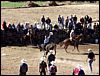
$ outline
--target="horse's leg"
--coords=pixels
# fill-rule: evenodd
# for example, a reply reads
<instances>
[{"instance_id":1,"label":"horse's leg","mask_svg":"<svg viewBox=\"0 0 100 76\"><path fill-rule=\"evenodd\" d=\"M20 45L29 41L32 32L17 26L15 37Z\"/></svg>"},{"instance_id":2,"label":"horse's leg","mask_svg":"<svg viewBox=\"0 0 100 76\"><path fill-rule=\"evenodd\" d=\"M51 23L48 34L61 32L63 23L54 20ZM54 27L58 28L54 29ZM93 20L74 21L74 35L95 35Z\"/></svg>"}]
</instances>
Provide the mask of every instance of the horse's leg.
<instances>
[{"instance_id":1,"label":"horse's leg","mask_svg":"<svg viewBox=\"0 0 100 76\"><path fill-rule=\"evenodd\" d=\"M74 49L72 51L76 50L75 49L75 45L74 44Z\"/></svg>"},{"instance_id":2,"label":"horse's leg","mask_svg":"<svg viewBox=\"0 0 100 76\"><path fill-rule=\"evenodd\" d=\"M77 48L77 45L75 41L74 42L74 47L72 51L76 50L75 49L76 46Z\"/></svg>"},{"instance_id":3,"label":"horse's leg","mask_svg":"<svg viewBox=\"0 0 100 76\"><path fill-rule=\"evenodd\" d=\"M68 52L67 51L68 45L64 46L64 48L67 54Z\"/></svg>"}]
</instances>

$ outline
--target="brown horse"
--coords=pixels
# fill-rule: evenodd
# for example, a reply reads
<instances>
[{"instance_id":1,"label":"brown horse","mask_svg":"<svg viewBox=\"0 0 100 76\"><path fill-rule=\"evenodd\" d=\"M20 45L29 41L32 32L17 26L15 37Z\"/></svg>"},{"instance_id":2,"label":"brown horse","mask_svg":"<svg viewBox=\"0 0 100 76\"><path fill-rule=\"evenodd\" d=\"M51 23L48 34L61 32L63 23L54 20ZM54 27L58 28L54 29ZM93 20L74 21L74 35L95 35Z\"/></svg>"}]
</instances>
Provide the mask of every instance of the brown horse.
<instances>
[{"instance_id":1,"label":"brown horse","mask_svg":"<svg viewBox=\"0 0 100 76\"><path fill-rule=\"evenodd\" d=\"M59 43L61 47L64 45L64 48L67 53L68 53L67 50L67 49L69 45L73 45L74 47L75 48L71 51L74 51L76 46L77 49L79 53L79 51L78 47L80 39L82 39L83 35L81 34L82 35L77 35L74 39L74 41L72 41L68 38L69 39L66 39L60 43Z\"/></svg>"},{"instance_id":2,"label":"brown horse","mask_svg":"<svg viewBox=\"0 0 100 76\"><path fill-rule=\"evenodd\" d=\"M55 56L56 54L56 44L54 43L50 43L45 46L47 47L44 47L44 44L39 45L39 47L40 51L44 51L44 56L46 56L50 50L54 50L55 52ZM45 49L44 50L44 48L45 48Z\"/></svg>"}]
</instances>

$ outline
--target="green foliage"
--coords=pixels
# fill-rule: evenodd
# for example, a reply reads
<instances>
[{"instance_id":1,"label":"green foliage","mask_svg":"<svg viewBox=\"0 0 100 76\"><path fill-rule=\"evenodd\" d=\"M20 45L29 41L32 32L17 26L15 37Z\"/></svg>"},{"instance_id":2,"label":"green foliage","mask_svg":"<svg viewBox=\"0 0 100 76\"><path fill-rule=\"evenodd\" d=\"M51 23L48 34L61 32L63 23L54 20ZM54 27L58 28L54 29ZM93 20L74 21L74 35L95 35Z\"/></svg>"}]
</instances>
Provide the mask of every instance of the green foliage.
<instances>
[{"instance_id":1,"label":"green foliage","mask_svg":"<svg viewBox=\"0 0 100 76\"><path fill-rule=\"evenodd\" d=\"M23 7L24 6L26 2L6 2L8 1L4 2L6 1L1 1L1 7Z\"/></svg>"}]
</instances>

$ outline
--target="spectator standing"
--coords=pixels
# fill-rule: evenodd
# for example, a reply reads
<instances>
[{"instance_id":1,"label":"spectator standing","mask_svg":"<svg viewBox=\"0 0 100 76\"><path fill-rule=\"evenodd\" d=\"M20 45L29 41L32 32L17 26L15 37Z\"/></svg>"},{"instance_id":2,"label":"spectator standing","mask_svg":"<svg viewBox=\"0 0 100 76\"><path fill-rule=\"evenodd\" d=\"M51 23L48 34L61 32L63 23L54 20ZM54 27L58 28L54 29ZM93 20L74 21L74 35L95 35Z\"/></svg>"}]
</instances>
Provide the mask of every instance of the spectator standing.
<instances>
[{"instance_id":1,"label":"spectator standing","mask_svg":"<svg viewBox=\"0 0 100 76\"><path fill-rule=\"evenodd\" d=\"M68 15L65 21L65 26L67 29L68 25L68 21L69 23Z\"/></svg>"},{"instance_id":2,"label":"spectator standing","mask_svg":"<svg viewBox=\"0 0 100 76\"><path fill-rule=\"evenodd\" d=\"M84 18L85 26L83 26L87 28L87 25L89 20L89 16L87 14Z\"/></svg>"},{"instance_id":3,"label":"spectator standing","mask_svg":"<svg viewBox=\"0 0 100 76\"><path fill-rule=\"evenodd\" d=\"M77 18L76 14L73 18L73 19L75 26L77 22Z\"/></svg>"},{"instance_id":4,"label":"spectator standing","mask_svg":"<svg viewBox=\"0 0 100 76\"><path fill-rule=\"evenodd\" d=\"M81 64L80 67L79 65L80 70L78 75L85 75L84 69L83 68Z\"/></svg>"},{"instance_id":5,"label":"spectator standing","mask_svg":"<svg viewBox=\"0 0 100 76\"><path fill-rule=\"evenodd\" d=\"M88 53L89 51L88 56L88 57L86 61L88 60L88 66L91 73L92 73L93 69L92 68L92 64L94 60L95 62L95 55L93 51L91 50L93 49L88 49Z\"/></svg>"},{"instance_id":6,"label":"spectator standing","mask_svg":"<svg viewBox=\"0 0 100 76\"><path fill-rule=\"evenodd\" d=\"M2 28L3 26L4 31L7 31L7 28L6 21L3 21Z\"/></svg>"},{"instance_id":7,"label":"spectator standing","mask_svg":"<svg viewBox=\"0 0 100 76\"><path fill-rule=\"evenodd\" d=\"M42 18L41 17L42 27L43 25L45 30L45 19L44 14Z\"/></svg>"},{"instance_id":8,"label":"spectator standing","mask_svg":"<svg viewBox=\"0 0 100 76\"><path fill-rule=\"evenodd\" d=\"M28 64L27 64L25 59L22 59L21 62L20 68L19 72L20 70L20 75L26 75L26 73L28 70Z\"/></svg>"},{"instance_id":9,"label":"spectator standing","mask_svg":"<svg viewBox=\"0 0 100 76\"><path fill-rule=\"evenodd\" d=\"M8 29L11 30L12 29L12 25L10 24L8 24Z\"/></svg>"},{"instance_id":10,"label":"spectator standing","mask_svg":"<svg viewBox=\"0 0 100 76\"><path fill-rule=\"evenodd\" d=\"M83 27L85 26L83 25L84 23L84 18L82 17L81 16L80 21Z\"/></svg>"},{"instance_id":11,"label":"spectator standing","mask_svg":"<svg viewBox=\"0 0 100 76\"><path fill-rule=\"evenodd\" d=\"M51 29L52 28L51 23L51 19L48 17L47 16L46 22L47 26L51 27L48 29Z\"/></svg>"},{"instance_id":12,"label":"spectator standing","mask_svg":"<svg viewBox=\"0 0 100 76\"><path fill-rule=\"evenodd\" d=\"M92 17L89 17L88 24L89 22L92 26Z\"/></svg>"},{"instance_id":13,"label":"spectator standing","mask_svg":"<svg viewBox=\"0 0 100 76\"><path fill-rule=\"evenodd\" d=\"M64 29L64 19L63 15L61 19L62 29Z\"/></svg>"},{"instance_id":14,"label":"spectator standing","mask_svg":"<svg viewBox=\"0 0 100 76\"><path fill-rule=\"evenodd\" d=\"M79 63L73 70L73 75L78 75L80 70L79 65Z\"/></svg>"},{"instance_id":15,"label":"spectator standing","mask_svg":"<svg viewBox=\"0 0 100 76\"><path fill-rule=\"evenodd\" d=\"M58 24L60 25L62 21L62 19L60 15L58 17Z\"/></svg>"},{"instance_id":16,"label":"spectator standing","mask_svg":"<svg viewBox=\"0 0 100 76\"><path fill-rule=\"evenodd\" d=\"M83 70L82 65L78 64L73 70L73 75L85 75L84 68Z\"/></svg>"},{"instance_id":17,"label":"spectator standing","mask_svg":"<svg viewBox=\"0 0 100 76\"><path fill-rule=\"evenodd\" d=\"M73 19L71 17L68 23L69 33L73 28Z\"/></svg>"},{"instance_id":18,"label":"spectator standing","mask_svg":"<svg viewBox=\"0 0 100 76\"><path fill-rule=\"evenodd\" d=\"M16 30L14 22L12 25L12 29Z\"/></svg>"},{"instance_id":19,"label":"spectator standing","mask_svg":"<svg viewBox=\"0 0 100 76\"><path fill-rule=\"evenodd\" d=\"M28 30L29 28L29 22L25 22L25 27L24 28Z\"/></svg>"},{"instance_id":20,"label":"spectator standing","mask_svg":"<svg viewBox=\"0 0 100 76\"><path fill-rule=\"evenodd\" d=\"M47 67L47 65L45 61L44 62L44 57L41 57L40 61L41 59L41 61L39 65L39 69L40 75L46 75Z\"/></svg>"},{"instance_id":21,"label":"spectator standing","mask_svg":"<svg viewBox=\"0 0 100 76\"><path fill-rule=\"evenodd\" d=\"M72 14L70 18L71 20L72 22L73 20L73 16Z\"/></svg>"},{"instance_id":22,"label":"spectator standing","mask_svg":"<svg viewBox=\"0 0 100 76\"><path fill-rule=\"evenodd\" d=\"M48 63L48 67L52 66L51 65L51 62L56 60L54 59L56 58L54 54L53 53L54 50L50 50L50 55L48 55L48 60L47 58Z\"/></svg>"},{"instance_id":23,"label":"spectator standing","mask_svg":"<svg viewBox=\"0 0 100 76\"><path fill-rule=\"evenodd\" d=\"M55 65L55 61L52 61L51 64L50 69L49 67L50 75L56 75L57 70L57 66Z\"/></svg>"}]
</instances>

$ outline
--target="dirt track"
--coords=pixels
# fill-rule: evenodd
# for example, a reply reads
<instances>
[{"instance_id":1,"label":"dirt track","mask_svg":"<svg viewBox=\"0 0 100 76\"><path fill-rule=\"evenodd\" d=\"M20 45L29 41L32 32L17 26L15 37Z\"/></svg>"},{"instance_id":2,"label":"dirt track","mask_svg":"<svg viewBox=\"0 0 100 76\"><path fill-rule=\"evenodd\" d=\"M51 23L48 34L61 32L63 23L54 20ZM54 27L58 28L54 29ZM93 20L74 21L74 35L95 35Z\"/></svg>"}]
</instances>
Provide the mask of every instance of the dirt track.
<instances>
[{"instance_id":1,"label":"dirt track","mask_svg":"<svg viewBox=\"0 0 100 76\"><path fill-rule=\"evenodd\" d=\"M93 20L98 20L99 18L99 5L92 5L86 4L88 5L69 5L53 7L46 7L34 8L12 9L1 9L1 23L5 20L6 20L8 24L8 22L18 24L19 22L23 23L27 21L31 23L32 24L36 21L40 21L40 17L41 18L43 14L47 17L48 15L51 19L53 24L57 22L57 18L59 14L64 16L66 19L66 16L70 16L72 14L76 14L78 17L78 21L81 16L84 16L88 14L88 15L93 17ZM20 60L23 58L25 58L27 61L29 65L29 70L27 74L30 75L39 75L38 68L38 66L39 60L42 55L42 53L40 53L39 49L35 48L32 47L34 46L21 47L17 47L11 46L13 47L2 47L1 50L1 75L14 75L19 74L19 68ZM79 63L82 64L85 70L85 72L87 75L90 74L88 70L86 61L85 61L87 57L87 50L88 48L92 48L93 49L95 54L96 54L96 60L93 64L93 74L98 75L99 75L99 45L80 45L79 50L80 48L80 54L75 50L76 51L71 51L73 47L71 45L68 49L68 51L71 53L66 53L63 49L58 46L57 50L57 54L56 59L57 57L57 62L56 64L58 68L57 76L58 75L71 75L72 73L73 68Z\"/></svg>"},{"instance_id":2,"label":"dirt track","mask_svg":"<svg viewBox=\"0 0 100 76\"><path fill-rule=\"evenodd\" d=\"M40 52L38 48L34 48L33 46L21 47L16 47L12 46L14 47L2 47L1 50L1 74L4 75L11 75L11 74L15 75L17 74L18 76L19 70L20 61L23 57L24 58L26 59L28 64L29 64L29 70L27 74L30 75L39 75L38 68L38 63L39 65L40 58L43 54L44 53ZM80 51L80 55L77 50L73 51L71 51L73 47L74 46L69 46L68 50L69 52L70 53L66 53L63 48L64 47L60 48L58 45L57 50L57 54L56 58L57 60L56 64L58 68L57 76L58 75L72 75L72 71L74 67L78 64L81 64L83 67L85 71L85 72L87 75L90 74L88 70L86 59L87 57L87 50L88 48L92 48L94 52L96 55L96 60L93 64L93 74L98 75L99 73L99 46L97 45L80 45L79 47ZM4 55L5 54L7 55Z\"/></svg>"}]
</instances>

